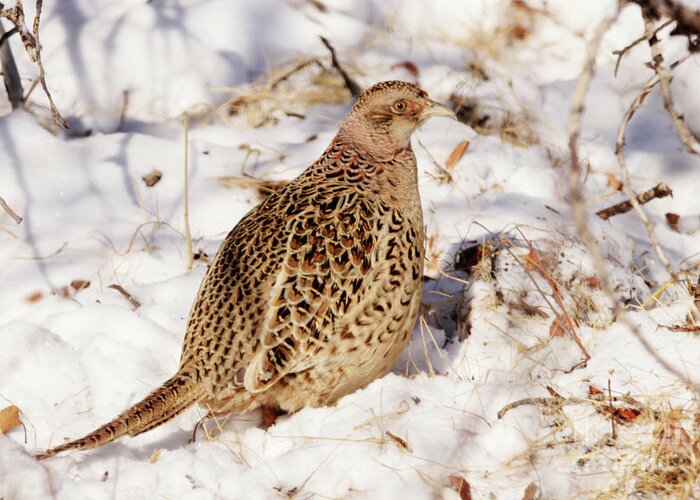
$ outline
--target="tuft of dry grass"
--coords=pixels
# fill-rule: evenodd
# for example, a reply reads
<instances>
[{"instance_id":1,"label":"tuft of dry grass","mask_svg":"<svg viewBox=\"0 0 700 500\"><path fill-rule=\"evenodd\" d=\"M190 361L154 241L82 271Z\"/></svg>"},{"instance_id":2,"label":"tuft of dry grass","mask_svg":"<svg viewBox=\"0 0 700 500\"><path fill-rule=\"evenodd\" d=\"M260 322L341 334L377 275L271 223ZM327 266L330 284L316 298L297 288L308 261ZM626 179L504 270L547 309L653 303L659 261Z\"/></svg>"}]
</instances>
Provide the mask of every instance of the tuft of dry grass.
<instances>
[{"instance_id":1,"label":"tuft of dry grass","mask_svg":"<svg viewBox=\"0 0 700 500\"><path fill-rule=\"evenodd\" d=\"M507 0L499 2L493 2L493 8L499 10L499 24L492 26L484 24L475 24L463 31L464 35L452 41L465 48L479 53L484 60L493 60L505 64L511 62L512 50L515 45L529 38L535 29L537 23L541 17L550 15L545 10L534 8L522 0Z\"/></svg>"},{"instance_id":2,"label":"tuft of dry grass","mask_svg":"<svg viewBox=\"0 0 700 500\"><path fill-rule=\"evenodd\" d=\"M449 102L455 110L458 120L472 127L474 131L482 135L496 135L502 140L519 147L527 147L542 142L533 125L538 122L536 116L528 110L522 107L518 109L509 109L508 105L503 102L498 105L490 105L482 99L465 96L454 92L449 98Z\"/></svg>"},{"instance_id":3,"label":"tuft of dry grass","mask_svg":"<svg viewBox=\"0 0 700 500\"><path fill-rule=\"evenodd\" d=\"M236 117L244 117L250 127L257 128L276 124L282 116L295 116L303 119L305 110L315 105L348 103L352 97L343 79L334 68L326 66L319 58L302 58L274 67L263 77L245 88L224 88L219 90L233 95L217 106L197 111L192 116L198 123L205 123L218 119L226 121Z\"/></svg>"},{"instance_id":4,"label":"tuft of dry grass","mask_svg":"<svg viewBox=\"0 0 700 500\"><path fill-rule=\"evenodd\" d=\"M661 497L681 499L697 498L700 494L700 415L697 408L690 409L666 408L661 410L648 412L649 418L648 433L631 442L626 452L627 460L623 464L623 470L618 481L606 491L600 493L599 498L620 498L620 495L642 497Z\"/></svg>"}]
</instances>

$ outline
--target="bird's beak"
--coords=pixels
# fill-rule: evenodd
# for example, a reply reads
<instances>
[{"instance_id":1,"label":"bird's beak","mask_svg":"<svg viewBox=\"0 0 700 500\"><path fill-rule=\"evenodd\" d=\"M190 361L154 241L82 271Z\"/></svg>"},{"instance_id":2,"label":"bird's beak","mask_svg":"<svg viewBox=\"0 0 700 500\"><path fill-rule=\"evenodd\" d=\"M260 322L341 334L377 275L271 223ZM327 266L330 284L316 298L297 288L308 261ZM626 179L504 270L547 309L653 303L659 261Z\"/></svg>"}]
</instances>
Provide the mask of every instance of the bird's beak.
<instances>
[{"instance_id":1,"label":"bird's beak","mask_svg":"<svg viewBox=\"0 0 700 500\"><path fill-rule=\"evenodd\" d=\"M439 103L430 99L426 99L426 104L425 108L421 111L420 116L422 120L426 120L429 118L436 116L444 116L456 119L456 115L454 111L447 106Z\"/></svg>"}]
</instances>

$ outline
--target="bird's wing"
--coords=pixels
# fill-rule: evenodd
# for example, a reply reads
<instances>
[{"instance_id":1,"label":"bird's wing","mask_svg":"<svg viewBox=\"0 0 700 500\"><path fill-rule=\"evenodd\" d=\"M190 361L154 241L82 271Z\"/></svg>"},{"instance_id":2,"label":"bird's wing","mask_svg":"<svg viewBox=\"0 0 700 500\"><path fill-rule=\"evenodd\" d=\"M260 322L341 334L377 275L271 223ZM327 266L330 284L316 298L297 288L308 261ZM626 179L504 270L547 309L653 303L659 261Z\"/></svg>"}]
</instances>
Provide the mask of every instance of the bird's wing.
<instances>
[{"instance_id":1,"label":"bird's wing","mask_svg":"<svg viewBox=\"0 0 700 500\"><path fill-rule=\"evenodd\" d=\"M270 290L281 268L284 259L285 231L285 215L279 212L279 208L286 196L286 189L282 188L248 213L227 236L217 252L201 285L190 312L181 359L181 370L186 367L196 370L202 378L211 381L219 390L233 379L236 374L248 361L258 348L256 342L268 306Z\"/></svg>"},{"instance_id":2,"label":"bird's wing","mask_svg":"<svg viewBox=\"0 0 700 500\"><path fill-rule=\"evenodd\" d=\"M244 384L247 390L254 393L264 391L287 374L302 371L317 362L314 356L322 351L337 322L363 294L376 257L376 243L371 222L374 208L369 201L347 185L327 185L306 187L290 194L288 210L297 212L288 218L282 235L285 242L283 262L270 289L266 312L260 332L260 341L245 371Z\"/></svg>"}]
</instances>

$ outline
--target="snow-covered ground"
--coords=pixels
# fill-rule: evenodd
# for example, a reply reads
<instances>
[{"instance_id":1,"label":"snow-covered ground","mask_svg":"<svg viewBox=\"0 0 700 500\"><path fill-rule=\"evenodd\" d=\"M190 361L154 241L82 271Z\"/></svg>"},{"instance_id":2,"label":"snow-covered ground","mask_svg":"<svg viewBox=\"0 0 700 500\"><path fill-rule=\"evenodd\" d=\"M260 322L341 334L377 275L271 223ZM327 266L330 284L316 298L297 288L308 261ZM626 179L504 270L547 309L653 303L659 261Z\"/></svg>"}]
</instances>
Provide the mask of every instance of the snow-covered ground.
<instances>
[{"instance_id":1,"label":"snow-covered ground","mask_svg":"<svg viewBox=\"0 0 700 500\"><path fill-rule=\"evenodd\" d=\"M674 194L645 205L661 245L679 276L653 300L648 300L670 278L653 251L643 224L633 212L603 221L594 212L624 199L613 181L621 177L615 156L615 136L624 112L651 75L649 47L643 42L630 50L613 76L618 51L645 32L639 8L627 5L603 39L585 109L580 152L587 171L583 188L589 224L608 266L608 277L652 354L612 311L589 255L574 230L568 198L568 120L575 83L586 56L586 42L618 2L450 0L433 1L173 0L167 2L64 0L44 3L41 38L49 88L74 133L51 133L27 112L13 112L0 91L0 196L25 219L19 226L0 210L0 410L15 404L23 424L0 436L0 498L191 498L460 498L468 484L472 498L528 498L623 497L639 493L700 495L692 470L700 460L696 393L658 360L700 384L700 341L689 284L697 283L700 248L700 159L684 151L655 89L629 125L625 151L634 189L641 192L663 181ZM409 348L391 374L327 408L301 410L262 431L258 412L206 423L191 443L192 429L205 412L196 407L152 432L98 449L37 462L28 454L85 434L137 401L176 371L187 314L207 264L226 234L261 197L243 178L290 180L320 155L351 106L318 35L331 40L345 68L364 86L386 79L415 80L437 100L472 99L488 120L473 128L457 121L433 120L414 136L428 238L423 311ZM700 135L700 56L696 55L674 70L673 95L691 130ZM544 263L591 359L582 366L582 351L569 336L551 336L560 309L550 282L531 265L534 255ZM189 220L199 260L188 270L184 222L184 113L189 113ZM37 73L15 36L10 41L26 88ZM686 53L685 40L661 32L667 64ZM485 256L475 268L464 265L468 247L483 243ZM312 62L277 85L271 84L282 72L315 57L326 69ZM33 112L47 117L44 98L36 88L31 97ZM454 148L465 139L470 144L459 161L447 161ZM509 403L526 398L555 398L531 402L497 414ZM157 169L163 178L150 188L141 179ZM678 231L668 226L666 213L680 215ZM133 304L111 285L119 285L141 305ZM605 396L634 398L610 402Z\"/></svg>"}]
</instances>

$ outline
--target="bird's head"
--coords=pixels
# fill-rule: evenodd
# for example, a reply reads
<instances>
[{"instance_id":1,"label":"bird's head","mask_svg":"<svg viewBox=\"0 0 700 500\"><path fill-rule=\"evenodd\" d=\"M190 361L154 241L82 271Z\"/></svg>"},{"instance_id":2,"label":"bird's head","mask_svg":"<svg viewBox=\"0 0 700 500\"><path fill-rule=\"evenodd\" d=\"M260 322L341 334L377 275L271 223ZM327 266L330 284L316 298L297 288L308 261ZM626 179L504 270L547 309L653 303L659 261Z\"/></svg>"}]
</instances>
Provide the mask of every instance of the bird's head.
<instances>
[{"instance_id":1,"label":"bird's head","mask_svg":"<svg viewBox=\"0 0 700 500\"><path fill-rule=\"evenodd\" d=\"M341 135L375 156L379 153L383 156L391 155L408 147L411 134L429 118L435 116L444 116L455 118L455 113L448 107L430 99L425 91L411 83L399 81L384 81L376 84L365 91L354 105L341 129Z\"/></svg>"}]
</instances>

